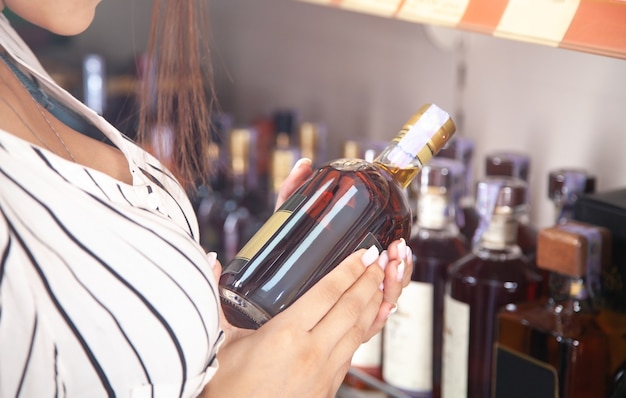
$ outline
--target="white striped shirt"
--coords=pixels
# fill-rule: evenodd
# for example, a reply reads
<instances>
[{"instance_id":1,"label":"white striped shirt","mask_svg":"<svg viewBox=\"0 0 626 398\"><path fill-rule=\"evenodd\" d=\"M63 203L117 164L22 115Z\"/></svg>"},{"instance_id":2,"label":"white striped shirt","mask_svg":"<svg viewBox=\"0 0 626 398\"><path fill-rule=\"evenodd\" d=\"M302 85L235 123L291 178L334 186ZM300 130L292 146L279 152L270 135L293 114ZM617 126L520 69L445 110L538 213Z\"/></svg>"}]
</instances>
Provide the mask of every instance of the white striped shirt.
<instances>
[{"instance_id":1,"label":"white striped shirt","mask_svg":"<svg viewBox=\"0 0 626 398\"><path fill-rule=\"evenodd\" d=\"M129 397L185 397L198 395L217 369L215 354L222 337L219 323L216 284L198 239L198 226L193 210L184 191L158 161L124 137L109 124L55 84L44 71L4 17L0 14L0 45L44 84L48 90L97 126L126 155L133 178L132 185L123 183L103 173L66 160L0 129L0 397L93 397L106 396Z\"/></svg>"}]
</instances>

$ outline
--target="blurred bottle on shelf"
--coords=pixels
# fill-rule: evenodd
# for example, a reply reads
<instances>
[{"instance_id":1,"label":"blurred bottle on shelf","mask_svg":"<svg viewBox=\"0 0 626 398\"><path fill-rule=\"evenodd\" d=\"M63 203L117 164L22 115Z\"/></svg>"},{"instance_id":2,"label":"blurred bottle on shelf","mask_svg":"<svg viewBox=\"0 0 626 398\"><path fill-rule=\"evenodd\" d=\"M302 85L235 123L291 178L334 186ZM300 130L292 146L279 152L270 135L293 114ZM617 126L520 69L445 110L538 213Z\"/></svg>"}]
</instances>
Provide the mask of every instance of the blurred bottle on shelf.
<instances>
[{"instance_id":1,"label":"blurred bottle on shelf","mask_svg":"<svg viewBox=\"0 0 626 398\"><path fill-rule=\"evenodd\" d=\"M215 251L219 253L223 252L223 235L222 231L225 213L234 209L224 209L225 203L224 193L227 189L230 177L230 167L228 163L228 147L223 143L228 142L228 135L232 127L233 120L231 115L226 113L212 115L212 124L213 132L211 141L205 154L205 161L209 163L212 173L209 177L208 185L197 186L197 191L190 194L190 198L196 211L200 232L200 242L205 251Z\"/></svg>"},{"instance_id":2,"label":"blurred bottle on shelf","mask_svg":"<svg viewBox=\"0 0 626 398\"><path fill-rule=\"evenodd\" d=\"M326 127L323 123L303 122L299 125L298 134L298 142L301 156L305 158L311 159L313 167L320 166L326 162L326 136L327 132Z\"/></svg>"},{"instance_id":3,"label":"blurred bottle on shelf","mask_svg":"<svg viewBox=\"0 0 626 398\"><path fill-rule=\"evenodd\" d=\"M291 110L278 110L273 113L274 134L275 140L271 155L270 168L269 191L269 202L272 207L276 200L280 187L297 161L302 157L300 149L297 145L296 141L297 115L295 111Z\"/></svg>"},{"instance_id":4,"label":"blurred bottle on shelf","mask_svg":"<svg viewBox=\"0 0 626 398\"><path fill-rule=\"evenodd\" d=\"M524 153L508 151L498 151L487 154L485 161L485 176L492 177L502 176L518 178L526 182L529 189L531 188L531 184L529 180L531 163L530 157ZM530 207L529 194L525 205L526 211L519 215L518 244L524 254L533 265L535 261L536 246L538 230L535 226L531 224L529 219Z\"/></svg>"},{"instance_id":5,"label":"blurred bottle on shelf","mask_svg":"<svg viewBox=\"0 0 626 398\"><path fill-rule=\"evenodd\" d=\"M256 171L259 186L266 190L268 189L270 182L271 166L272 152L274 148L276 140L275 129L273 118L265 116L259 116L253 121L252 126L257 132L256 152L257 154L255 163L252 168Z\"/></svg>"},{"instance_id":6,"label":"blurred bottle on shelf","mask_svg":"<svg viewBox=\"0 0 626 398\"><path fill-rule=\"evenodd\" d=\"M256 163L257 131L251 127L235 128L230 131L228 136L230 169L231 174L227 188L222 194L226 202L233 202L233 204L224 203L223 244L221 258L226 262L230 261L243 246L256 232L270 215L268 211L268 197L265 191L258 186L258 176L255 169L249 166Z\"/></svg>"},{"instance_id":7,"label":"blurred bottle on shelf","mask_svg":"<svg viewBox=\"0 0 626 398\"><path fill-rule=\"evenodd\" d=\"M479 217L475 209L473 186L474 188L473 159L475 146L474 141L466 137L460 136L456 136L439 152L438 157L454 159L463 163L465 170L465 177L456 214L456 222L462 235L466 238L468 242L471 242L479 220Z\"/></svg>"},{"instance_id":8,"label":"blurred bottle on shelf","mask_svg":"<svg viewBox=\"0 0 626 398\"><path fill-rule=\"evenodd\" d=\"M82 65L83 77L83 87L84 103L90 108L100 115L104 115L107 102L106 81L106 63L104 57L98 54L87 54L83 59Z\"/></svg>"},{"instance_id":9,"label":"blurred bottle on shelf","mask_svg":"<svg viewBox=\"0 0 626 398\"><path fill-rule=\"evenodd\" d=\"M558 224L566 222L573 219L575 203L580 195L591 193L595 192L596 182L596 178L583 169L565 168L550 171L548 177L548 198L554 203L555 209L555 223Z\"/></svg>"},{"instance_id":10,"label":"blurred bottle on shelf","mask_svg":"<svg viewBox=\"0 0 626 398\"><path fill-rule=\"evenodd\" d=\"M397 302L397 312L390 317L384 329L383 368L383 379L389 384L416 398L427 397L440 398L444 290L449 267L454 262L468 253L469 243L460 232L455 220L457 198L463 193L465 165L455 160L443 158L434 158L421 171L418 177L417 219L407 244L412 249L414 267L410 284L403 291Z\"/></svg>"},{"instance_id":11,"label":"blurred bottle on shelf","mask_svg":"<svg viewBox=\"0 0 626 398\"><path fill-rule=\"evenodd\" d=\"M522 180L510 177L487 177L476 184L476 208L480 218L471 253L452 264L449 271L444 300L444 324L442 374L442 398L491 398L492 360L495 326L497 312L506 305L525 302L535 297L536 286L539 278L533 271L528 260L523 254L518 244L519 216L524 213L527 201L527 184Z\"/></svg>"},{"instance_id":12,"label":"blurred bottle on shelf","mask_svg":"<svg viewBox=\"0 0 626 398\"><path fill-rule=\"evenodd\" d=\"M597 308L594 298L599 296L602 263L609 253L610 235L607 229L577 222L566 222L553 227L542 229L539 233L537 257L537 266L550 272L550 291L548 297L530 302L506 306L498 315L494 381L495 398L505 398L530 396L538 398L580 398L605 396L609 364L609 342L607 336L596 322Z\"/></svg>"}]
</instances>

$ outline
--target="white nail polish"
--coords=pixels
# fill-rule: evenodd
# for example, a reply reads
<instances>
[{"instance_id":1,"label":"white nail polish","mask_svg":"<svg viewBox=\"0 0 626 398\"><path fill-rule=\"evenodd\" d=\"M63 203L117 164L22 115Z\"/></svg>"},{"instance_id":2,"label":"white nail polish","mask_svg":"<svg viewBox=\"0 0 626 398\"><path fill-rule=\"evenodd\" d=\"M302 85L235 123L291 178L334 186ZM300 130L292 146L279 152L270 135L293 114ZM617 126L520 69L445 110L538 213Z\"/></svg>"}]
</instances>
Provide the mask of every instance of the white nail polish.
<instances>
[{"instance_id":1,"label":"white nail polish","mask_svg":"<svg viewBox=\"0 0 626 398\"><path fill-rule=\"evenodd\" d=\"M377 247L373 244L363 255L361 259L362 263L366 266L368 266L375 262L380 254Z\"/></svg>"},{"instance_id":2,"label":"white nail polish","mask_svg":"<svg viewBox=\"0 0 626 398\"><path fill-rule=\"evenodd\" d=\"M306 163L309 165L313 164L312 163L311 159L307 158L300 158L294 165L291 171L292 172L297 169L303 164Z\"/></svg>"},{"instance_id":3,"label":"white nail polish","mask_svg":"<svg viewBox=\"0 0 626 398\"><path fill-rule=\"evenodd\" d=\"M384 270L386 267L389 261L389 257L386 249L380 255L378 259L378 263L380 267Z\"/></svg>"},{"instance_id":4,"label":"white nail polish","mask_svg":"<svg viewBox=\"0 0 626 398\"><path fill-rule=\"evenodd\" d=\"M401 282L403 278L405 267L405 263L406 262L402 261L398 264L397 269L397 273L396 278L398 282Z\"/></svg>"},{"instance_id":5,"label":"white nail polish","mask_svg":"<svg viewBox=\"0 0 626 398\"><path fill-rule=\"evenodd\" d=\"M402 260L406 259L406 254L407 248L405 240L402 238L401 237L400 242L397 247L398 254Z\"/></svg>"},{"instance_id":6,"label":"white nail polish","mask_svg":"<svg viewBox=\"0 0 626 398\"><path fill-rule=\"evenodd\" d=\"M206 254L208 262L210 268L214 268L217 258L217 253L215 252L210 252Z\"/></svg>"},{"instance_id":7,"label":"white nail polish","mask_svg":"<svg viewBox=\"0 0 626 398\"><path fill-rule=\"evenodd\" d=\"M411 259L412 261L413 252L412 254L412 250L408 245L406 248L406 259Z\"/></svg>"}]
</instances>

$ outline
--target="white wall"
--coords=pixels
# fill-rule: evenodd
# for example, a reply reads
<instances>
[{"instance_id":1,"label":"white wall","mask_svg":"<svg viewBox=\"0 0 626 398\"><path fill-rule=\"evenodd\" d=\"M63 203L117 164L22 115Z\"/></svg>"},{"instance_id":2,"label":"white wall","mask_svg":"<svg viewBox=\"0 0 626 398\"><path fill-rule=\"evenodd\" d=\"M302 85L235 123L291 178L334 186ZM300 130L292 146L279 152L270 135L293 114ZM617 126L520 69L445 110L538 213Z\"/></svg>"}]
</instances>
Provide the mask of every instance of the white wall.
<instances>
[{"instance_id":1,"label":"white wall","mask_svg":"<svg viewBox=\"0 0 626 398\"><path fill-rule=\"evenodd\" d=\"M217 48L219 93L223 106L243 122L277 107L294 106L305 120L321 119L327 123L332 139L331 154L338 155L341 142L346 137L357 135L386 139L392 136L406 117L424 102L434 102L454 113L460 100L465 117L462 128L458 132L476 141L475 175L482 176L484 154L502 149L528 152L531 156L532 220L541 227L551 224L554 212L546 196L547 174L551 169L568 166L583 167L599 176L598 191L626 187L626 61L617 59L495 38L474 33L461 33L467 66L467 82L463 94L457 90L456 65L461 56L458 50L436 45L422 25L387 19L287 0L212 0L214 38ZM231 78L224 78L226 68Z\"/></svg>"},{"instance_id":2,"label":"white wall","mask_svg":"<svg viewBox=\"0 0 626 398\"><path fill-rule=\"evenodd\" d=\"M211 4L218 91L224 109L232 113L241 124L279 107L291 107L298 110L302 119L327 122L331 139L330 156L338 156L343 139L357 135L388 139L414 110L424 102L434 102L456 114L457 103L461 104L466 118L458 133L474 139L477 145L475 175L482 176L484 154L502 149L525 151L532 155L532 218L540 227L549 225L554 214L546 196L546 179L549 169L566 166L586 167L599 177L599 191L626 187L626 61L617 59L466 33L459 34L466 48L467 84L462 95L457 91L456 64L461 57L459 51L439 47L428 37L425 26L287 0L210 0ZM106 0L101 3L93 26L73 43L80 52L95 50L104 53L111 62L126 62L133 52L144 48L152 0Z\"/></svg>"}]
</instances>

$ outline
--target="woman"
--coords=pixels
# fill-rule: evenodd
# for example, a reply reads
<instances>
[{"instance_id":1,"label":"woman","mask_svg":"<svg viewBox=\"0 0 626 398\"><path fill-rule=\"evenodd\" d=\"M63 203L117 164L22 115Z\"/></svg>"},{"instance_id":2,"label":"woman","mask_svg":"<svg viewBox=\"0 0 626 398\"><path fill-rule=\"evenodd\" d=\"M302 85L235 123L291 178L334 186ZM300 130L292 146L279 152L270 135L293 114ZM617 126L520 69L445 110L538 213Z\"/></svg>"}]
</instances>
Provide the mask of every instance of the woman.
<instances>
[{"instance_id":1,"label":"woman","mask_svg":"<svg viewBox=\"0 0 626 398\"><path fill-rule=\"evenodd\" d=\"M154 62L150 69L140 128L146 133L151 125L168 125L175 133L180 156L175 157L172 172L53 82L3 15L0 20L0 397L26 396L239 397L332 397L339 387L356 348L382 328L412 270L411 254L402 240L392 243L383 254L374 249L353 253L293 305L256 331L238 329L228 324L220 310L215 283L222 269L215 253L205 254L198 243L198 227L183 184L209 172L204 169L202 142L208 142L208 105L201 80L209 78L199 42L203 17L194 1L156 0L150 59ZM91 22L99 0L0 0L0 10L6 7L19 16L59 35L80 34ZM282 186L279 203L311 174L310 162L302 159Z\"/></svg>"}]
</instances>

